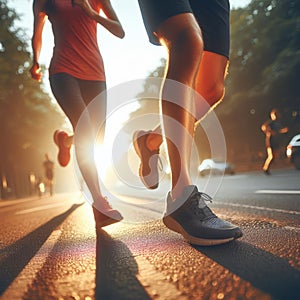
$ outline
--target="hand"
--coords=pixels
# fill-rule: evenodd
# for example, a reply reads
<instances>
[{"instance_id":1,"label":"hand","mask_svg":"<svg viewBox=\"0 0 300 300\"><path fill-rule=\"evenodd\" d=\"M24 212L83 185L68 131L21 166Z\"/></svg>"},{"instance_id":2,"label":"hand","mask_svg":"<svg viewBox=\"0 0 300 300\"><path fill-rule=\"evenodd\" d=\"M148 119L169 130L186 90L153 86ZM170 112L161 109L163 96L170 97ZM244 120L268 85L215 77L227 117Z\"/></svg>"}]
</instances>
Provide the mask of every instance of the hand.
<instances>
[{"instance_id":1,"label":"hand","mask_svg":"<svg viewBox=\"0 0 300 300\"><path fill-rule=\"evenodd\" d=\"M39 81L37 82L41 82L43 74L42 75L41 69L38 63L36 63L38 62L34 63L30 70L31 76L33 79Z\"/></svg>"},{"instance_id":2,"label":"hand","mask_svg":"<svg viewBox=\"0 0 300 300\"><path fill-rule=\"evenodd\" d=\"M77 5L83 9L83 10L88 16L93 17L94 11L90 4L88 0L71 0L72 7L75 7L73 6Z\"/></svg>"},{"instance_id":3,"label":"hand","mask_svg":"<svg viewBox=\"0 0 300 300\"><path fill-rule=\"evenodd\" d=\"M285 127L281 129L280 132L283 133L287 133L288 131L288 127Z\"/></svg>"}]
</instances>

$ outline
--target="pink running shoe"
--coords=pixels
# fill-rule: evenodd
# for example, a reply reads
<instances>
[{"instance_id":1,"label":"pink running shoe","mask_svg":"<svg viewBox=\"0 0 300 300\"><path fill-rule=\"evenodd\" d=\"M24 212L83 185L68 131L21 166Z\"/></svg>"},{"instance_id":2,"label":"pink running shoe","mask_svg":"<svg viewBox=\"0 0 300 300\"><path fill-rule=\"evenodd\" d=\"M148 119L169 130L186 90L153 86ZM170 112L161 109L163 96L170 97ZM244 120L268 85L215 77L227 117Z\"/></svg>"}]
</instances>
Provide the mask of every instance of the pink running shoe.
<instances>
[{"instance_id":1,"label":"pink running shoe","mask_svg":"<svg viewBox=\"0 0 300 300\"><path fill-rule=\"evenodd\" d=\"M93 212L96 225L96 228L101 228L118 222L122 220L124 218L123 217L118 210L113 209L109 203L106 197L104 197L98 202L97 203L95 207L93 204Z\"/></svg>"},{"instance_id":2,"label":"pink running shoe","mask_svg":"<svg viewBox=\"0 0 300 300\"><path fill-rule=\"evenodd\" d=\"M159 162L159 148L155 150L151 150L147 148L146 141L147 137L151 134L155 134L151 130L149 131L137 130L133 136L133 145L136 152L140 159L139 176L144 185L149 189L155 189L158 187L159 183L158 160Z\"/></svg>"},{"instance_id":3,"label":"pink running shoe","mask_svg":"<svg viewBox=\"0 0 300 300\"><path fill-rule=\"evenodd\" d=\"M67 133L63 131L57 130L54 133L53 138L56 145L58 146L59 150L57 158L60 165L63 167L67 166L70 160L71 156L70 151L71 147L66 147L64 141L69 137Z\"/></svg>"}]
</instances>

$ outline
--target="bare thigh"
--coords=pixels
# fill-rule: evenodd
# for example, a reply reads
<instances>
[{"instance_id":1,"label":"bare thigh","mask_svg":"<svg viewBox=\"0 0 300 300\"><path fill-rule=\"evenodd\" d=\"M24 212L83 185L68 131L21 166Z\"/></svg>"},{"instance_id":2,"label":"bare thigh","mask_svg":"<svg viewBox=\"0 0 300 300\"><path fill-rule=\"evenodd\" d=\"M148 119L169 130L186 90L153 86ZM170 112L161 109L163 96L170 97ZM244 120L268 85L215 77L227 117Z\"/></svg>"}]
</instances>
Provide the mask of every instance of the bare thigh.
<instances>
[{"instance_id":1,"label":"bare thigh","mask_svg":"<svg viewBox=\"0 0 300 300\"><path fill-rule=\"evenodd\" d=\"M200 28L193 14L191 13L184 13L169 18L160 25L156 33L159 40L167 49L168 53L168 59L167 78L175 80L188 85L190 87L194 85L194 81L198 70L203 49L203 43Z\"/></svg>"}]
</instances>

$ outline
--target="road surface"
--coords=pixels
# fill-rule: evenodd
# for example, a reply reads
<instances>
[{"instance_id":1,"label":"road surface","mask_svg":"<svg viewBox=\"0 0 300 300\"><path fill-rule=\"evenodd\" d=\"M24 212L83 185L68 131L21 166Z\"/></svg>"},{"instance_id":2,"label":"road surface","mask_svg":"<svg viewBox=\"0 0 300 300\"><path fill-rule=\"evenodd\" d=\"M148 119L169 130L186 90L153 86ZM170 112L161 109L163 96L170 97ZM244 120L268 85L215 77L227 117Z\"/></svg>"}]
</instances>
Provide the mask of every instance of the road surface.
<instances>
[{"instance_id":1,"label":"road surface","mask_svg":"<svg viewBox=\"0 0 300 300\"><path fill-rule=\"evenodd\" d=\"M209 204L217 215L240 226L245 235L237 241L224 245L212 247L201 247L188 245L180 235L165 228L161 220L161 216L166 188L162 182L162 189L155 192L118 186L117 190L123 200L116 204L125 217L124 221L107 227L103 230L95 230L91 207L80 193L55 195L16 200L0 200L0 300L23 299L29 300L40 299L115 299L166 299L299 299L300 289L300 172L295 170L273 171L272 177L257 172L247 173L224 177L214 195L213 203ZM207 185L207 179L201 177L198 184Z\"/></svg>"}]
</instances>

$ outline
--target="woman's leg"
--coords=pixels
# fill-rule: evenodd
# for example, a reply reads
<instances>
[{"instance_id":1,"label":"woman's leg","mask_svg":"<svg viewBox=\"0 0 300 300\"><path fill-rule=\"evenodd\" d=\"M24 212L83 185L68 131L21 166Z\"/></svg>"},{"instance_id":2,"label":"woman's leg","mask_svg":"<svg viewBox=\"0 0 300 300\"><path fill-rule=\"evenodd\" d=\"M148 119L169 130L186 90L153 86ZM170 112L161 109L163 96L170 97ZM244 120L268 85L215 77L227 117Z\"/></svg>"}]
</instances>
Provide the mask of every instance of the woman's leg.
<instances>
[{"instance_id":1,"label":"woman's leg","mask_svg":"<svg viewBox=\"0 0 300 300\"><path fill-rule=\"evenodd\" d=\"M59 104L69 119L73 127L74 132L77 132L74 139L75 149L75 153L79 168L92 196L95 205L101 210L103 204L103 209L107 210L107 204L102 200L103 196L101 193L98 180L98 175L94 159L95 127L87 110L86 99L83 99L83 94L84 84L79 80L65 73L62 73L51 76L50 80L52 91ZM93 84L95 94L102 89L103 84L95 81ZM80 128L76 127L80 119Z\"/></svg>"},{"instance_id":2,"label":"woman's leg","mask_svg":"<svg viewBox=\"0 0 300 300\"><path fill-rule=\"evenodd\" d=\"M79 84L82 98L86 106L86 110L84 115L82 115L82 118L86 116L90 122L87 124L91 124L91 135L90 137L92 142L91 146L94 147L89 151L93 152L92 156L95 157L94 149L95 144L100 145L104 143L105 128L106 120L107 99L106 86L106 82L79 80ZM82 148L83 154L84 156L84 147L81 147L86 139L86 128L77 128L77 134L75 138L78 144L79 150ZM84 124L86 122L80 122L80 124ZM97 152L96 155L100 155ZM82 139L79 138L82 137Z\"/></svg>"},{"instance_id":3,"label":"woman's leg","mask_svg":"<svg viewBox=\"0 0 300 300\"><path fill-rule=\"evenodd\" d=\"M79 83L82 97L84 101L87 108L89 117L95 133L98 143L103 143L104 139L106 120L107 101L106 82L102 81L101 82L97 81L90 81L80 80Z\"/></svg>"}]
</instances>

